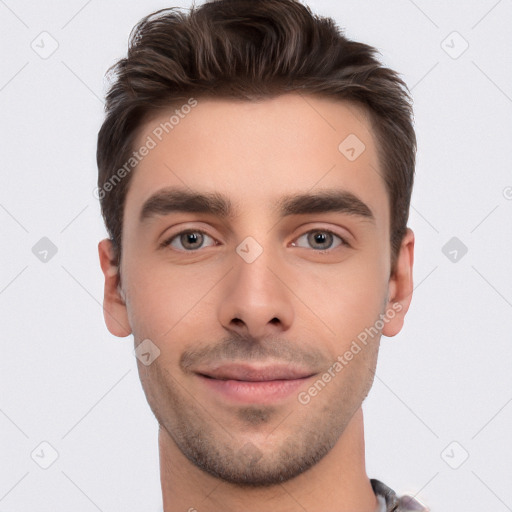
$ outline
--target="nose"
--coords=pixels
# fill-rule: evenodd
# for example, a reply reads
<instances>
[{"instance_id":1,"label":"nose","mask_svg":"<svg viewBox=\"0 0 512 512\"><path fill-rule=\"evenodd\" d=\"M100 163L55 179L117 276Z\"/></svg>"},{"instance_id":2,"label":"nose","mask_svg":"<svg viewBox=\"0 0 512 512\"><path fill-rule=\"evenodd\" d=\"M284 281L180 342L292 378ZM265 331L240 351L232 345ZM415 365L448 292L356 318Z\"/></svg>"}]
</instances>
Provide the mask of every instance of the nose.
<instances>
[{"instance_id":1,"label":"nose","mask_svg":"<svg viewBox=\"0 0 512 512\"><path fill-rule=\"evenodd\" d=\"M235 253L233 270L229 273L222 289L218 313L219 321L227 330L247 335L260 339L266 336L278 335L290 328L293 322L294 312L292 301L293 294L288 286L287 279L275 257L271 256L270 251L264 251L256 260L249 263Z\"/></svg>"}]
</instances>

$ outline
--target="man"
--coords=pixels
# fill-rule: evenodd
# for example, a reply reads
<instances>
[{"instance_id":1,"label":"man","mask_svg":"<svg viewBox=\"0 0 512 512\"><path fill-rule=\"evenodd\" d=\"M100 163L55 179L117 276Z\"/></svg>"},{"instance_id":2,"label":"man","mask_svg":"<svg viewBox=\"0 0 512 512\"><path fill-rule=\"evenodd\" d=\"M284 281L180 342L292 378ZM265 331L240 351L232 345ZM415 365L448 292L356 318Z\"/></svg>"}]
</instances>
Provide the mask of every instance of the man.
<instances>
[{"instance_id":1,"label":"man","mask_svg":"<svg viewBox=\"0 0 512 512\"><path fill-rule=\"evenodd\" d=\"M106 118L98 136L98 194L110 238L99 242L99 255L105 278L104 307L107 328L116 336L134 335L139 375L150 406L159 423L159 447L164 512L293 511L369 512L425 509L410 497L399 498L384 482L366 477L362 406L373 382L381 334L392 337L400 331L411 300L414 236L407 223L414 171L416 143L407 88L394 72L379 64L372 47L345 39L331 19L315 17L308 8L292 0L218 0L193 9L188 14L172 9L150 14L133 31L128 55L114 66L115 79L107 95Z\"/></svg>"}]
</instances>

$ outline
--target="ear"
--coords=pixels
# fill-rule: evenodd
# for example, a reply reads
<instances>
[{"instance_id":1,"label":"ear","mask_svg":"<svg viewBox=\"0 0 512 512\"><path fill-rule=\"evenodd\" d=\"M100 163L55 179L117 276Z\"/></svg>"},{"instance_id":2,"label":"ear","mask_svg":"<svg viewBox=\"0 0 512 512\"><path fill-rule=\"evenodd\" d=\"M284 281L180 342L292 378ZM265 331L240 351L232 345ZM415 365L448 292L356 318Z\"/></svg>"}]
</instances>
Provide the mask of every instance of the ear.
<instances>
[{"instance_id":1,"label":"ear","mask_svg":"<svg viewBox=\"0 0 512 512\"><path fill-rule=\"evenodd\" d=\"M126 305L120 289L120 276L112 241L109 239L105 239L98 243L98 249L101 268L105 278L103 307L105 323L109 331L114 335L120 337L125 337L131 334L131 328L128 319L128 315Z\"/></svg>"},{"instance_id":2,"label":"ear","mask_svg":"<svg viewBox=\"0 0 512 512\"><path fill-rule=\"evenodd\" d=\"M394 336L400 332L403 326L405 316L409 308L412 297L413 287L413 279L412 274L414 258L414 234L410 228L407 228L406 233L403 238L397 256L396 264L389 281L388 292L388 301L385 310L389 320L384 326L381 333L389 337Z\"/></svg>"}]
</instances>

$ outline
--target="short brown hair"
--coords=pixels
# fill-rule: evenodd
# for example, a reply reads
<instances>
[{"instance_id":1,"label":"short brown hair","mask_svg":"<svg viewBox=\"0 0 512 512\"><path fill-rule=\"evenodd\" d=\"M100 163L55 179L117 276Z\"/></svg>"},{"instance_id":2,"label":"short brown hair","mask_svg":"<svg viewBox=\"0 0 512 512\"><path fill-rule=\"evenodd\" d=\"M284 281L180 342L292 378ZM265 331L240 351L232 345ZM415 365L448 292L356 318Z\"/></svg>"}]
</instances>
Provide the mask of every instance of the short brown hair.
<instances>
[{"instance_id":1,"label":"short brown hair","mask_svg":"<svg viewBox=\"0 0 512 512\"><path fill-rule=\"evenodd\" d=\"M406 229L414 176L416 144L413 122L412 102L407 88L396 72L383 66L376 57L377 50L371 46L347 39L332 19L314 15L309 8L294 0L215 0L193 8L187 14L176 8L164 9L146 16L132 29L127 57L120 60L108 70L116 77L106 96L106 117L98 135L97 153L99 198L107 229L119 259L121 254L122 224L124 205L131 173L123 173L123 179L113 180L123 164L129 160L138 131L143 121L160 110L191 98L214 97L251 100L279 95L292 91L353 102L364 107L370 116L376 137L391 212L390 233L392 268Z\"/></svg>"}]
</instances>

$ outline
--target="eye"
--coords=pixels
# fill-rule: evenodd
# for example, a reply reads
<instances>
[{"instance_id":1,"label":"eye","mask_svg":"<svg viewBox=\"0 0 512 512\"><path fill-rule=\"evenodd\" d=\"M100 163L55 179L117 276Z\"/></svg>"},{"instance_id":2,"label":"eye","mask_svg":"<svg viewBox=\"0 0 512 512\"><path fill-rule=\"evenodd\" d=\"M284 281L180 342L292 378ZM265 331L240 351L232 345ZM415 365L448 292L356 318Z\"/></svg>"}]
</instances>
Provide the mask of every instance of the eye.
<instances>
[{"instance_id":1,"label":"eye","mask_svg":"<svg viewBox=\"0 0 512 512\"><path fill-rule=\"evenodd\" d=\"M209 240L214 243L209 245L214 245L217 243L213 238L203 231L199 230L187 230L176 234L162 243L161 246L164 247L171 246L178 250L190 252L202 248L205 241Z\"/></svg>"},{"instance_id":2,"label":"eye","mask_svg":"<svg viewBox=\"0 0 512 512\"><path fill-rule=\"evenodd\" d=\"M305 239L306 243L314 249L323 250L327 250L332 249L341 245L348 246L350 245L342 238L331 231L323 229L316 229L308 232L296 239L297 241L292 243L293 246L306 247L300 244L300 241Z\"/></svg>"}]
</instances>

